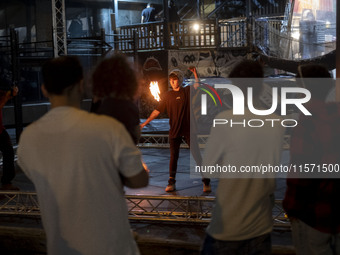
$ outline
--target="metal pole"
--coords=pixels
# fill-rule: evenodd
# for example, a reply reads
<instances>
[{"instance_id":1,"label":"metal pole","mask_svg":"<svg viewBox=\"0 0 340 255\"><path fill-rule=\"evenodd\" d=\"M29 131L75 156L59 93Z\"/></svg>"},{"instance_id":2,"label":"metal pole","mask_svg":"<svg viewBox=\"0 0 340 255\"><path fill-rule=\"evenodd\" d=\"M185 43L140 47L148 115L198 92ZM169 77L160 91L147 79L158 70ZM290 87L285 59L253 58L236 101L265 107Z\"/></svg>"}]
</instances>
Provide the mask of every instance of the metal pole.
<instances>
[{"instance_id":1,"label":"metal pole","mask_svg":"<svg viewBox=\"0 0 340 255\"><path fill-rule=\"evenodd\" d=\"M247 0L246 3L246 18L248 19L251 15L252 10L251 5L251 0Z\"/></svg>"},{"instance_id":2,"label":"metal pole","mask_svg":"<svg viewBox=\"0 0 340 255\"><path fill-rule=\"evenodd\" d=\"M205 5L204 0L202 0L201 4L202 8L202 15L201 15L203 18L204 20L205 16Z\"/></svg>"},{"instance_id":3,"label":"metal pole","mask_svg":"<svg viewBox=\"0 0 340 255\"><path fill-rule=\"evenodd\" d=\"M251 49L253 46L253 22L252 13L251 0L248 0L246 3L246 28L247 42L247 46Z\"/></svg>"},{"instance_id":4,"label":"metal pole","mask_svg":"<svg viewBox=\"0 0 340 255\"><path fill-rule=\"evenodd\" d=\"M23 124L22 109L21 90L19 82L19 70L18 49L19 51L18 44L18 34L12 27L10 30L11 51L12 73L12 82L13 84L18 86L19 88L19 92L17 96L13 98L14 102L14 113L15 121L16 139L17 144L19 141L20 136L23 130Z\"/></svg>"},{"instance_id":5,"label":"metal pole","mask_svg":"<svg viewBox=\"0 0 340 255\"><path fill-rule=\"evenodd\" d=\"M133 54L134 60L135 70L138 70L138 49L137 51L138 45L138 35L136 30L133 30Z\"/></svg>"},{"instance_id":6,"label":"metal pole","mask_svg":"<svg viewBox=\"0 0 340 255\"><path fill-rule=\"evenodd\" d=\"M116 34L118 34L118 32L117 28L119 20L118 19L119 12L118 5L118 0L114 0L114 7L115 21L115 25L113 29L114 37L113 35L114 41L114 49L115 51L119 50L118 37Z\"/></svg>"},{"instance_id":7,"label":"metal pole","mask_svg":"<svg viewBox=\"0 0 340 255\"><path fill-rule=\"evenodd\" d=\"M114 0L114 6L115 20L115 25L117 28L119 20L118 17L119 13L118 4L118 0Z\"/></svg>"},{"instance_id":8,"label":"metal pole","mask_svg":"<svg viewBox=\"0 0 340 255\"><path fill-rule=\"evenodd\" d=\"M66 29L65 8L65 1L63 0L53 0L51 1L52 5L52 19L53 35L54 57L57 57L63 55L67 55L67 50Z\"/></svg>"},{"instance_id":9,"label":"metal pole","mask_svg":"<svg viewBox=\"0 0 340 255\"><path fill-rule=\"evenodd\" d=\"M169 48L169 40L170 38L169 33L169 29L168 25L169 17L168 4L167 0L163 0L164 13L163 34L163 45L166 50Z\"/></svg>"},{"instance_id":10,"label":"metal pole","mask_svg":"<svg viewBox=\"0 0 340 255\"><path fill-rule=\"evenodd\" d=\"M106 40L104 39L106 39L105 36L105 31L102 27L102 29L100 29L100 33L101 47L101 55L104 56L105 52L105 48L104 50Z\"/></svg>"},{"instance_id":11,"label":"metal pole","mask_svg":"<svg viewBox=\"0 0 340 255\"><path fill-rule=\"evenodd\" d=\"M201 18L201 14L200 10L201 12L200 7L200 0L197 0L197 7L196 5L197 11L197 18L200 19Z\"/></svg>"},{"instance_id":12,"label":"metal pole","mask_svg":"<svg viewBox=\"0 0 340 255\"><path fill-rule=\"evenodd\" d=\"M216 25L215 23L217 34L215 43L215 47L219 48L221 45L221 29L218 18L216 18Z\"/></svg>"}]
</instances>

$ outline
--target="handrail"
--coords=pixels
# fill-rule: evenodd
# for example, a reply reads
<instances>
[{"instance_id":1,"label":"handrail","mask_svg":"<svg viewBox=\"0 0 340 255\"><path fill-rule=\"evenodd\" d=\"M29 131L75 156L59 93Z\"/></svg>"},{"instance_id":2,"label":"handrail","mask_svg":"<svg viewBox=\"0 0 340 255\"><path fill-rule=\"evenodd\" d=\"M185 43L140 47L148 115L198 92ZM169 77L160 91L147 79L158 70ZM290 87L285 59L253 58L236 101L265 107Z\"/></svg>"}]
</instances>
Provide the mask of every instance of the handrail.
<instances>
[{"instance_id":1,"label":"handrail","mask_svg":"<svg viewBox=\"0 0 340 255\"><path fill-rule=\"evenodd\" d=\"M143 222L143 221L164 222L182 222L202 224L208 224L211 220L213 206L215 202L215 196L174 196L160 195L156 196L150 195L125 195L125 199L128 207L129 219L131 220ZM26 217L33 216L41 216L40 206L38 200L36 192L10 191L0 191L0 195L4 197L0 202L0 216L5 215ZM289 231L290 227L289 221L282 207L282 200L276 200L272 213L274 228L284 229Z\"/></svg>"},{"instance_id":2,"label":"handrail","mask_svg":"<svg viewBox=\"0 0 340 255\"><path fill-rule=\"evenodd\" d=\"M157 22L153 22L141 24L129 25L120 27L120 34L118 38L119 49L125 52L131 52L134 50L144 50L176 48L176 49L183 48L216 48L217 37L217 27L215 21L207 20L202 20L198 21L194 20L188 20L175 23ZM137 35L137 46L133 44L134 40L133 36L135 31ZM168 34L163 34L167 25ZM198 23L198 28L194 31L194 25Z\"/></svg>"}]
</instances>

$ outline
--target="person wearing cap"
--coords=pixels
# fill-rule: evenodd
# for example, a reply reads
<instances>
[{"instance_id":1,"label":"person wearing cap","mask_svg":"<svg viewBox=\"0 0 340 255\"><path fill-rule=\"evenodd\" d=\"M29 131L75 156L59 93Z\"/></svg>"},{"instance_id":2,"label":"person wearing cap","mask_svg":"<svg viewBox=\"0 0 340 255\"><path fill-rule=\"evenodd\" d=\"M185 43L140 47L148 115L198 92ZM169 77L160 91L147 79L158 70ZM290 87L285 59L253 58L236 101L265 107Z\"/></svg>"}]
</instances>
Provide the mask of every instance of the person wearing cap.
<instances>
[{"instance_id":1,"label":"person wearing cap","mask_svg":"<svg viewBox=\"0 0 340 255\"><path fill-rule=\"evenodd\" d=\"M0 190L19 190L19 188L15 186L11 183L15 176L14 153L13 146L10 137L3 124L3 119L2 110L4 106L7 102L9 100L18 94L18 88L19 87L15 86L10 90L11 83L9 80L2 76L0 82L1 83L0 87L0 150L3 156L3 174L1 178L1 185ZM3 89L7 87L9 89Z\"/></svg>"},{"instance_id":2,"label":"person wearing cap","mask_svg":"<svg viewBox=\"0 0 340 255\"><path fill-rule=\"evenodd\" d=\"M189 139L194 136L190 132L190 86L182 87L183 78L183 74L180 70L176 69L169 74L169 80L172 90L168 91L164 94L163 94L160 102L157 108L150 115L145 122L141 124L141 128L142 128L159 116L160 113L167 111L169 118L170 129L169 132L170 154L169 175L168 185L165 190L167 192L171 192L176 190L176 179L177 165L182 137L183 137L190 148L197 165L201 165L202 159L196 139ZM203 192L211 192L210 179L205 178L202 180L203 184ZM189 68L194 73L196 81L194 87L197 88L198 84L198 80L197 73L195 68Z\"/></svg>"}]
</instances>

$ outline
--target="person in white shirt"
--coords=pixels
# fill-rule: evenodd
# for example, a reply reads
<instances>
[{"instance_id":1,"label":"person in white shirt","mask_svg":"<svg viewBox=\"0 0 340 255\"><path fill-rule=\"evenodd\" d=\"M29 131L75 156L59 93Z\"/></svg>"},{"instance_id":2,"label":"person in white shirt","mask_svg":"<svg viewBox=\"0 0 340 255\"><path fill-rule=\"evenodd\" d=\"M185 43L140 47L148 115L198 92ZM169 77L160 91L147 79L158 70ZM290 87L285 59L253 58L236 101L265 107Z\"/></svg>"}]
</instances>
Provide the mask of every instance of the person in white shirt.
<instances>
[{"instance_id":1,"label":"person in white shirt","mask_svg":"<svg viewBox=\"0 0 340 255\"><path fill-rule=\"evenodd\" d=\"M244 115L234 115L232 110L227 110L220 113L214 118L218 119L233 120L236 125L217 125L211 128L210 136L204 152L203 166L235 166L236 172L224 173L214 176L206 173L204 177L218 177L219 181L216 193L216 200L212 215L212 219L206 230L207 234L201 251L201 255L218 254L271 254L271 243L270 234L272 230L272 211L274 200L275 180L272 174L257 175L255 174L241 173L242 166L278 165L280 161L283 138L285 129L279 125L272 127L271 123L263 120L267 119L281 119L275 114L260 116L254 114L245 106ZM234 83L245 95L248 87L253 87L254 104L257 110L261 108L259 98L262 88L263 71L261 65L248 59L237 64L231 72L229 78L243 78ZM262 120L265 124L261 127L251 127L240 123L246 123L251 119ZM253 78L245 80L244 78Z\"/></svg>"},{"instance_id":2,"label":"person in white shirt","mask_svg":"<svg viewBox=\"0 0 340 255\"><path fill-rule=\"evenodd\" d=\"M51 101L51 110L38 120L27 127L23 132L20 139L18 150L18 161L21 168L34 184L37 192L41 211L43 225L46 232L48 254L78 254L86 255L101 254L140 254L132 235L128 219L128 212L123 189L123 185L133 188L145 187L148 183L148 175L142 165L140 152L136 147L123 125L111 117L98 115L81 110L80 105L83 89L83 72L79 60L74 57L64 56L49 61L42 67L43 81L42 90L44 94Z\"/></svg>"}]
</instances>

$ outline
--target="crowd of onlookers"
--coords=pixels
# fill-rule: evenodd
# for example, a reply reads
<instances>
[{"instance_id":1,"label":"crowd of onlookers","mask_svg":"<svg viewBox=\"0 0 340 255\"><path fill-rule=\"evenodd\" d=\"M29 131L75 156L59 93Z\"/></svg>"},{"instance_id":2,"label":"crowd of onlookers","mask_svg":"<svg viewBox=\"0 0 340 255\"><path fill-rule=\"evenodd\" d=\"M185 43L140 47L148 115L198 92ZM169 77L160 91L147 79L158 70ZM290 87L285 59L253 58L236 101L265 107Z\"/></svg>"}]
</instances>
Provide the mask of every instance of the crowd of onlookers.
<instances>
[{"instance_id":1,"label":"crowd of onlookers","mask_svg":"<svg viewBox=\"0 0 340 255\"><path fill-rule=\"evenodd\" d=\"M190 147L198 165L279 165L285 128L281 126L272 127L270 122L258 128L249 127L235 128L221 125L211 129L211 133L202 158L190 131L190 89L181 86L183 80L180 71L173 70L169 76L172 91L165 92L159 105L146 121L140 125L138 108L134 103L138 96L139 86L134 70L123 55L115 55L105 59L97 65L92 75L93 101L91 112L81 110L80 105L84 88L82 66L76 57L65 56L47 61L42 68L43 83L42 92L51 102L51 110L38 120L25 128L20 138L18 149L18 164L35 185L40 205L43 224L46 231L48 254L140 254L131 232L123 187L140 188L148 185L148 171L141 159L141 153L135 145L138 141L141 129L161 113L167 111L170 121L170 152L169 181L166 191L171 192L176 189L175 180L180 143L183 136ZM221 176L213 176L219 179L211 222L207 228L201 254L271 254L272 211L274 200L275 176L269 175L228 178ZM292 225L292 235L297 254L340 254L340 180L338 174L322 176L312 173L292 172L287 175L287 188L283 205ZM306 164L325 165L335 165L340 163L340 104L334 102L326 103L326 97L334 85L328 70L321 65L303 65L298 68L297 84L311 92L311 99L304 105L312 115L301 114L297 126L292 129L290 148L290 163L298 166ZM245 94L252 92L253 106L258 109L264 108L259 99L262 90L264 73L262 65L256 61L245 60L236 64L229 75L230 81ZM1 190L17 190L11 183L14 177L14 152L8 135L1 122L0 147L4 160ZM234 115L232 109L223 111L215 117L221 119L281 119L274 113L269 116L255 116L245 105L244 116ZM15 86L11 91L1 92L1 107L19 91ZM204 192L211 192L209 175L202 178ZM196 70L191 68L196 82L191 88L196 90L200 85ZM249 83L239 78L252 78L253 82Z\"/></svg>"}]
</instances>

